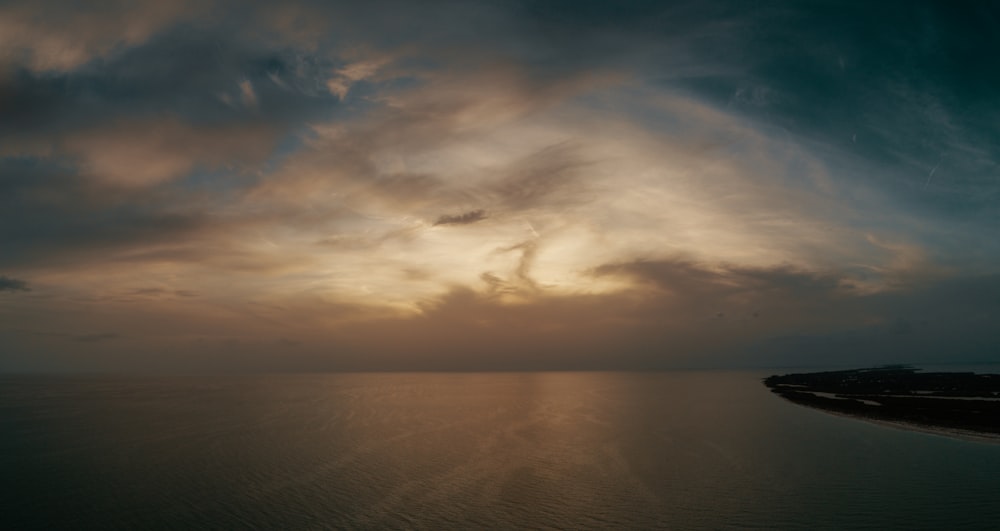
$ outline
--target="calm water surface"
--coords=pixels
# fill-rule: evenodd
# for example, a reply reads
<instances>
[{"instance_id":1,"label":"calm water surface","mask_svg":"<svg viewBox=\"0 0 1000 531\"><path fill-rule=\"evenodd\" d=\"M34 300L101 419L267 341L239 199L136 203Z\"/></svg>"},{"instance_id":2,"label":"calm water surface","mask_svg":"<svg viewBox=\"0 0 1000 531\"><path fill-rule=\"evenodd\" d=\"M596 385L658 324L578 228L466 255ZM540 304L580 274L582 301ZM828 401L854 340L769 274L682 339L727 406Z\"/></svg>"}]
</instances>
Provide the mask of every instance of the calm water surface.
<instances>
[{"instance_id":1,"label":"calm water surface","mask_svg":"<svg viewBox=\"0 0 1000 531\"><path fill-rule=\"evenodd\" d=\"M42 529L484 529L996 529L1000 518L1000 446L887 428L802 408L771 395L759 380L765 373L664 372L660 373L406 373L137 378L66 378L14 377L0 379L0 529Z\"/></svg>"}]
</instances>

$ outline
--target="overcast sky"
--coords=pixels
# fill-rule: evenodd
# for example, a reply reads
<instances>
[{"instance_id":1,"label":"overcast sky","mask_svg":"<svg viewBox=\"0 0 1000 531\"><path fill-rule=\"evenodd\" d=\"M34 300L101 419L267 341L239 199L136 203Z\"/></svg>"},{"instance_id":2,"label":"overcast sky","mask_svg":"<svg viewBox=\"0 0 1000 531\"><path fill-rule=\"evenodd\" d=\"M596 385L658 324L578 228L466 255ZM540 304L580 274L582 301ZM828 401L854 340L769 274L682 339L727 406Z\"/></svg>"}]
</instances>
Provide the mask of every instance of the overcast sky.
<instances>
[{"instance_id":1,"label":"overcast sky","mask_svg":"<svg viewBox=\"0 0 1000 531\"><path fill-rule=\"evenodd\" d=\"M626 369L1000 361L1000 8L989 2L715 2L453 1L278 2L174 1L83 2L36 1L0 4L0 371Z\"/></svg>"}]
</instances>

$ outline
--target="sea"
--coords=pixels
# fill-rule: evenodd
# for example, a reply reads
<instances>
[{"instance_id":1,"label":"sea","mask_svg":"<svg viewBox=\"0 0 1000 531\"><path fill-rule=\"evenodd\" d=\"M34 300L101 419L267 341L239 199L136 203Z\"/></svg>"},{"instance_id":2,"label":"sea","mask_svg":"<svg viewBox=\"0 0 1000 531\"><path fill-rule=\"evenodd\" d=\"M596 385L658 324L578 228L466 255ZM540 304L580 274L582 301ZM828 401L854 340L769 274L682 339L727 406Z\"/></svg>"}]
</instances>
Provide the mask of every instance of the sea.
<instances>
[{"instance_id":1,"label":"sea","mask_svg":"<svg viewBox=\"0 0 1000 531\"><path fill-rule=\"evenodd\" d=\"M0 378L0 529L345 529L619 529L879 529L999 529L1000 521L1000 444L898 429L801 407L773 395L760 381L774 371L667 371L661 372L330 373L206 376L8 376Z\"/></svg>"}]
</instances>

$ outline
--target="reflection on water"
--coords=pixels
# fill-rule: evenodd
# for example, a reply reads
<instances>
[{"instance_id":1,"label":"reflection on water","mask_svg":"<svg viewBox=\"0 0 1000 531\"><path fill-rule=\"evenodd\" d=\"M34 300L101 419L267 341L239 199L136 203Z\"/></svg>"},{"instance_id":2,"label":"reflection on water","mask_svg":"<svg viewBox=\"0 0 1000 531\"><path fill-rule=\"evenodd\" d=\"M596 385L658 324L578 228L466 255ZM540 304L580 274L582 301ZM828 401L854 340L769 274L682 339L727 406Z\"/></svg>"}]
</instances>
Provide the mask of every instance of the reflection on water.
<instances>
[{"instance_id":1,"label":"reflection on water","mask_svg":"<svg viewBox=\"0 0 1000 531\"><path fill-rule=\"evenodd\" d=\"M665 372L661 373L412 373L289 375L208 378L101 378L79 379L9 378L0 382L0 466L6 475L0 495L0 527L7 528L376 528L636 528L909 528L990 528L1000 515L994 496L1000 489L1000 447L884 428L808 410L773 397L753 373Z\"/></svg>"}]
</instances>

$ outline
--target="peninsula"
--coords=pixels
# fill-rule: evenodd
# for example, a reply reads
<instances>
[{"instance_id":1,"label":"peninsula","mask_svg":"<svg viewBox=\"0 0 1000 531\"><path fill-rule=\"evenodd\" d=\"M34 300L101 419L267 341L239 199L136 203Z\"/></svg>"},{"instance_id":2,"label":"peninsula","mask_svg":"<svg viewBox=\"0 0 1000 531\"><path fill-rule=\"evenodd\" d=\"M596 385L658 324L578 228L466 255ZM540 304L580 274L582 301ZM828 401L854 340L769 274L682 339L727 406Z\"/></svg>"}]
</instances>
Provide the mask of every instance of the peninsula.
<instances>
[{"instance_id":1,"label":"peninsula","mask_svg":"<svg viewBox=\"0 0 1000 531\"><path fill-rule=\"evenodd\" d=\"M776 375L763 379L764 384L781 397L798 404L865 419L888 422L906 427L925 429L958 435L976 435L1000 440L1000 375L968 372L923 372L910 366L895 365L873 368L824 372Z\"/></svg>"}]
</instances>

